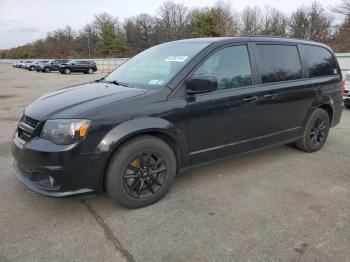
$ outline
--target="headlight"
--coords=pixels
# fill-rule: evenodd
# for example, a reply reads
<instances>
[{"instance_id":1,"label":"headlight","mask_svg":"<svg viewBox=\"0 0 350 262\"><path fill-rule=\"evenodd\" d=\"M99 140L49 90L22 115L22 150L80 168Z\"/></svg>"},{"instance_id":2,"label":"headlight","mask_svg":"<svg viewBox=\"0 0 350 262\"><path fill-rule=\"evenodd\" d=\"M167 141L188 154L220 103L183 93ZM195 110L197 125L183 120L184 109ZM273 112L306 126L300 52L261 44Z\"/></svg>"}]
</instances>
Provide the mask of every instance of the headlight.
<instances>
[{"instance_id":1,"label":"headlight","mask_svg":"<svg viewBox=\"0 0 350 262\"><path fill-rule=\"evenodd\" d=\"M40 135L41 138L47 139L57 144L72 144L78 142L82 140L86 137L91 122L90 120L74 119L57 119L53 120L47 120L44 125Z\"/></svg>"}]
</instances>

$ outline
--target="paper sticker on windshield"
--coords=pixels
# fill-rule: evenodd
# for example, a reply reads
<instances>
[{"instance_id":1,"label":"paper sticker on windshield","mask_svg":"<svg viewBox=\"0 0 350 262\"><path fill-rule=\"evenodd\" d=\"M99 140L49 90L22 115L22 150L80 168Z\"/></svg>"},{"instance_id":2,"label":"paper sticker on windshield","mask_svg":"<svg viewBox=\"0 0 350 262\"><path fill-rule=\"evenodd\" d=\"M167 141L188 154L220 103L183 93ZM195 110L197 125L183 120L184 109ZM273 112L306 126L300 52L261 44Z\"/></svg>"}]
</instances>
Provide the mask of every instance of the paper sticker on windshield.
<instances>
[{"instance_id":1,"label":"paper sticker on windshield","mask_svg":"<svg viewBox=\"0 0 350 262\"><path fill-rule=\"evenodd\" d=\"M172 62L183 62L189 57L187 56L170 56L166 58L165 61Z\"/></svg>"},{"instance_id":2,"label":"paper sticker on windshield","mask_svg":"<svg viewBox=\"0 0 350 262\"><path fill-rule=\"evenodd\" d=\"M161 85L165 82L162 80L151 80L147 83L150 85Z\"/></svg>"}]
</instances>

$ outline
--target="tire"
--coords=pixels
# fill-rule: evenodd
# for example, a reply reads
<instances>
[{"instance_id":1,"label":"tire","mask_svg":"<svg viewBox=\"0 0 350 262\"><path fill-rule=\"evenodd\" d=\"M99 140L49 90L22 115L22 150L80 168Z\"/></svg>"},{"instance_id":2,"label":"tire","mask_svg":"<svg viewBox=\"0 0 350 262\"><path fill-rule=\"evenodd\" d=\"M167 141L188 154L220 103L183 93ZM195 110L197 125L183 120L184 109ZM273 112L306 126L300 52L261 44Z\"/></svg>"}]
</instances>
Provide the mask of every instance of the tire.
<instances>
[{"instance_id":1,"label":"tire","mask_svg":"<svg viewBox=\"0 0 350 262\"><path fill-rule=\"evenodd\" d=\"M29 69L29 71L34 71L35 69L35 67L34 66L30 66Z\"/></svg>"},{"instance_id":2,"label":"tire","mask_svg":"<svg viewBox=\"0 0 350 262\"><path fill-rule=\"evenodd\" d=\"M45 67L47 68L44 68L44 72L49 73L51 72L49 71L51 71L49 67Z\"/></svg>"},{"instance_id":3,"label":"tire","mask_svg":"<svg viewBox=\"0 0 350 262\"><path fill-rule=\"evenodd\" d=\"M137 208L149 205L161 199L169 190L176 176L176 159L173 151L166 142L160 139L149 135L145 135L130 139L119 147L114 154L109 164L105 179L105 186L107 194L114 200L120 204L128 208ZM144 166L151 167L143 169L142 162L144 162ZM152 174L151 170L156 171L160 171Z\"/></svg>"},{"instance_id":4,"label":"tire","mask_svg":"<svg viewBox=\"0 0 350 262\"><path fill-rule=\"evenodd\" d=\"M318 108L311 115L308 120L303 132L303 137L298 140L295 144L297 148L306 152L315 152L321 149L326 141L329 133L330 123L329 115L325 110Z\"/></svg>"},{"instance_id":5,"label":"tire","mask_svg":"<svg viewBox=\"0 0 350 262\"><path fill-rule=\"evenodd\" d=\"M64 70L64 74L70 74L71 72L72 71L68 68L65 68Z\"/></svg>"},{"instance_id":6,"label":"tire","mask_svg":"<svg viewBox=\"0 0 350 262\"><path fill-rule=\"evenodd\" d=\"M92 68L89 68L87 72L89 74L93 74L94 72Z\"/></svg>"}]
</instances>

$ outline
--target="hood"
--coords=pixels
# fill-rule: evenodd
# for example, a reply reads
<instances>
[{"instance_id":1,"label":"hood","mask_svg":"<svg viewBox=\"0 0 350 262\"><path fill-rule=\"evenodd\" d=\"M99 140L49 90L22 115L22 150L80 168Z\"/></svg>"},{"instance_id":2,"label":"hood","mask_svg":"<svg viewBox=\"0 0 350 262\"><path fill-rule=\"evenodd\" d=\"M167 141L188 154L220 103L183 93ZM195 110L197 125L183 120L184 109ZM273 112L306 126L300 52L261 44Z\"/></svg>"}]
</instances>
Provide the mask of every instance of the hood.
<instances>
[{"instance_id":1,"label":"hood","mask_svg":"<svg viewBox=\"0 0 350 262\"><path fill-rule=\"evenodd\" d=\"M32 118L41 121L51 118L73 118L78 115L88 111L105 105L122 101L140 95L145 94L147 90L136 88L127 87L101 82L103 83L89 83L59 90L42 96L26 107L24 114Z\"/></svg>"}]
</instances>

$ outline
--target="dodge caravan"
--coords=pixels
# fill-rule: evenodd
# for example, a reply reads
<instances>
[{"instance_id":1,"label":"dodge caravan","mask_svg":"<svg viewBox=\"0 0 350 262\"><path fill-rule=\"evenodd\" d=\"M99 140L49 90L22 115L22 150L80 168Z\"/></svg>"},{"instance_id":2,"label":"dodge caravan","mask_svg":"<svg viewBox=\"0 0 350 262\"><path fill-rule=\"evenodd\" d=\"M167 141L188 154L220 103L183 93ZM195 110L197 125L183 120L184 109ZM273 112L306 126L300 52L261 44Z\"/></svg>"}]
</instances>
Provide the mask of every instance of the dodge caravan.
<instances>
[{"instance_id":1,"label":"dodge caravan","mask_svg":"<svg viewBox=\"0 0 350 262\"><path fill-rule=\"evenodd\" d=\"M167 193L177 174L191 167L206 164L221 159L278 145L291 144L307 153L320 150L326 141L330 128L339 123L343 108L341 71L334 54L328 46L315 42L291 39L264 37L235 37L231 38L208 38L181 40L157 45L135 56L100 80L59 90L42 96L26 107L13 138L12 152L16 177L31 189L46 196L61 197L76 195L95 194L105 190L114 200L129 208L136 208L154 203Z\"/></svg>"}]
</instances>

